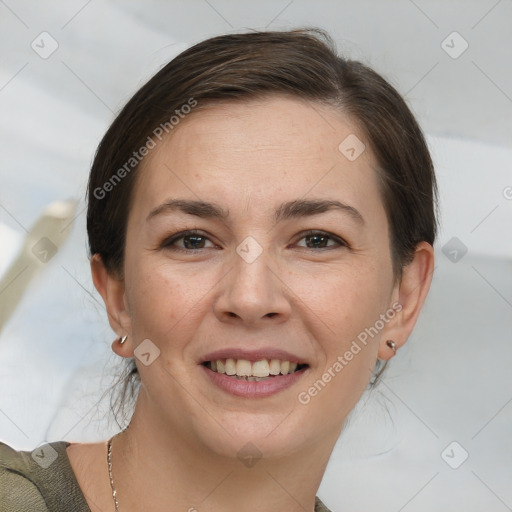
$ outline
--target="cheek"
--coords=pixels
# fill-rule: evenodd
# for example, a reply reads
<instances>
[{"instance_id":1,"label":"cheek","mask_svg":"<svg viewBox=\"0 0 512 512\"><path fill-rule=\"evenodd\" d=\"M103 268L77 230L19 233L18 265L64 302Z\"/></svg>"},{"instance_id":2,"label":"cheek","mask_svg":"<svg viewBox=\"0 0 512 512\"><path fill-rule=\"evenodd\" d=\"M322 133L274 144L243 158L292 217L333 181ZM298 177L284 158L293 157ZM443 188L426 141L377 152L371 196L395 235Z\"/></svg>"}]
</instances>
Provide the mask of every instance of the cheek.
<instances>
[{"instance_id":1,"label":"cheek","mask_svg":"<svg viewBox=\"0 0 512 512\"><path fill-rule=\"evenodd\" d=\"M385 306L385 299L389 291L383 282L381 269L366 258L361 258L361 265L356 265L353 260L345 264L325 267L312 273L295 274L293 278L296 282L294 288L300 290L297 294L308 308L320 319L325 328L327 345L331 345L331 350L342 349L345 343L353 339L362 330L377 319Z\"/></svg>"},{"instance_id":2,"label":"cheek","mask_svg":"<svg viewBox=\"0 0 512 512\"><path fill-rule=\"evenodd\" d=\"M192 330L193 323L191 319L195 308L199 308L207 283L198 276L190 275L170 270L169 264L154 264L150 258L140 258L132 274L130 293L130 299L132 326L135 338L140 340L148 338L161 347L168 345L167 341L172 339L172 346L179 348L179 339L186 338L188 329Z\"/></svg>"},{"instance_id":3,"label":"cheek","mask_svg":"<svg viewBox=\"0 0 512 512\"><path fill-rule=\"evenodd\" d=\"M364 338L360 335L365 333L365 329L373 325L383 311L384 295L377 273L367 268L367 272L339 272L326 275L322 294L317 292L309 295L307 304L321 320L323 327L317 330L315 338L323 353L319 366L305 383L297 398L300 404L318 411L318 416L325 419L325 411L327 411L334 425L341 424L360 398L372 375L377 356L379 336Z\"/></svg>"}]
</instances>

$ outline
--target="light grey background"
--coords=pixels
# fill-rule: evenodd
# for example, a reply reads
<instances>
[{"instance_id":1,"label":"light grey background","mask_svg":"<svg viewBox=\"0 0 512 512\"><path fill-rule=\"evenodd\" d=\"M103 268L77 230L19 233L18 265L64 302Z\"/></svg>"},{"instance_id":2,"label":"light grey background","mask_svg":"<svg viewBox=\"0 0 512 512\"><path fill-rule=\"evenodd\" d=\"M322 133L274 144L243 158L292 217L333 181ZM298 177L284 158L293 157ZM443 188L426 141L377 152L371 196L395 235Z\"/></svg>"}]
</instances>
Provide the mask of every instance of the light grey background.
<instances>
[{"instance_id":1,"label":"light grey background","mask_svg":"<svg viewBox=\"0 0 512 512\"><path fill-rule=\"evenodd\" d=\"M0 273L11 262L25 234L47 204L57 199L81 199L70 237L29 290L0 337L0 439L19 449L31 450L42 442L58 440L87 441L106 439L118 426L106 422L107 402L99 400L116 368L110 344L114 337L106 321L103 305L91 282L86 252L84 196L89 167L97 144L120 106L164 63L191 44L209 36L248 29L282 29L310 25L324 28L336 39L340 52L370 64L403 93L428 135L441 189L441 232L436 247L436 268L431 292L413 336L392 363L381 388L362 399L334 452L318 495L334 510L434 511L512 511L512 420L511 339L512 197L511 149L512 107L511 29L512 1L450 1L218 1L95 1L39 2L0 0ZM455 264L442 251L454 236L469 249L466 255ZM32 47L48 49L54 39L59 48L44 60ZM466 452L469 458L456 469L449 467L461 461ZM454 57L467 41L467 51Z\"/></svg>"}]
</instances>

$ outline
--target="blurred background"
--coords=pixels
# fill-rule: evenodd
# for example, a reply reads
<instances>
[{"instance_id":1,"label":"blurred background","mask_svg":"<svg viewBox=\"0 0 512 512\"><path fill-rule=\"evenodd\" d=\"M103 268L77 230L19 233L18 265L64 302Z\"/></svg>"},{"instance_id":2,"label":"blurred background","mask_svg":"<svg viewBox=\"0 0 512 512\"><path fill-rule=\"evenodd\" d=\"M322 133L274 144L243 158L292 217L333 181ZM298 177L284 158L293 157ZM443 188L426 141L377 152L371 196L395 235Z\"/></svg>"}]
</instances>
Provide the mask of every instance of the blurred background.
<instances>
[{"instance_id":1,"label":"blurred background","mask_svg":"<svg viewBox=\"0 0 512 512\"><path fill-rule=\"evenodd\" d=\"M436 246L436 267L431 291L413 336L392 361L379 388L363 396L336 446L318 494L332 510L370 511L501 511L512 510L512 272L512 2L506 0L257 1L199 0L178 1L87 0L50 1L0 0L0 401L0 440L19 450L31 450L42 443L60 440L90 442L105 439L120 429L109 413L109 388L120 366L109 346L116 337L108 325L103 303L93 286L87 256L84 197L90 164L101 137L122 105L157 70L189 45L214 35L256 29L275 30L314 25L328 30L343 55L364 61L384 76L403 94L427 134L437 172L441 196L441 230ZM39 236L50 225L56 240Z\"/></svg>"}]
</instances>

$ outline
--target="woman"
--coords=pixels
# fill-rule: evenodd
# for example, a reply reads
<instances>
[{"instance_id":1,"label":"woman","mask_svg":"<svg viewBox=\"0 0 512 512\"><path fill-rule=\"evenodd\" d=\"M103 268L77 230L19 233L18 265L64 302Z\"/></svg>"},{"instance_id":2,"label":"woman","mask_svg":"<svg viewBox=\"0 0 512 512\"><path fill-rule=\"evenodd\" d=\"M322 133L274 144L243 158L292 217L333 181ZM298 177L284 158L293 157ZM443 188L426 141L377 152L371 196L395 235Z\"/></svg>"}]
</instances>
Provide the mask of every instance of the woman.
<instances>
[{"instance_id":1,"label":"woman","mask_svg":"<svg viewBox=\"0 0 512 512\"><path fill-rule=\"evenodd\" d=\"M113 122L98 148L89 179L87 223L93 280L106 305L109 322L118 337L112 351L131 362L140 389L129 427L104 443L51 443L30 456L2 445L2 490L8 497L1 510L19 510L31 500L31 510L201 511L249 510L328 511L315 495L346 418L364 391L410 336L430 287L433 270L437 190L432 162L420 128L402 98L384 79L363 64L337 56L327 35L316 30L225 35L201 42L177 56L136 93ZM57 455L49 458L50 446Z\"/></svg>"}]
</instances>

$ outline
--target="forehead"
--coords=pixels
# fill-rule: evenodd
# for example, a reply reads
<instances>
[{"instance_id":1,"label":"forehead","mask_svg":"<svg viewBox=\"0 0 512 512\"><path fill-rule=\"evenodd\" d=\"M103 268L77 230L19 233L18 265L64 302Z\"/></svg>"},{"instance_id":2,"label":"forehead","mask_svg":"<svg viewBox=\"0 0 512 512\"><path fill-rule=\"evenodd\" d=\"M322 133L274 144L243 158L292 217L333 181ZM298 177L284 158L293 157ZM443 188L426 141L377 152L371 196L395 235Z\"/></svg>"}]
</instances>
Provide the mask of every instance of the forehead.
<instances>
[{"instance_id":1,"label":"forehead","mask_svg":"<svg viewBox=\"0 0 512 512\"><path fill-rule=\"evenodd\" d=\"M180 122L171 135L158 144L146 158L138 172L133 210L136 215L147 215L152 208L171 197L182 197L223 202L230 211L250 207L258 214L270 209L274 203L306 197L340 199L371 215L383 212L373 157L368 146L355 160L347 158L346 146L364 143L364 138L349 119L333 107L289 97L271 96L266 98L247 101L223 102L201 109L201 104L194 112ZM363 146L359 145L354 149L359 152Z\"/></svg>"}]
</instances>

